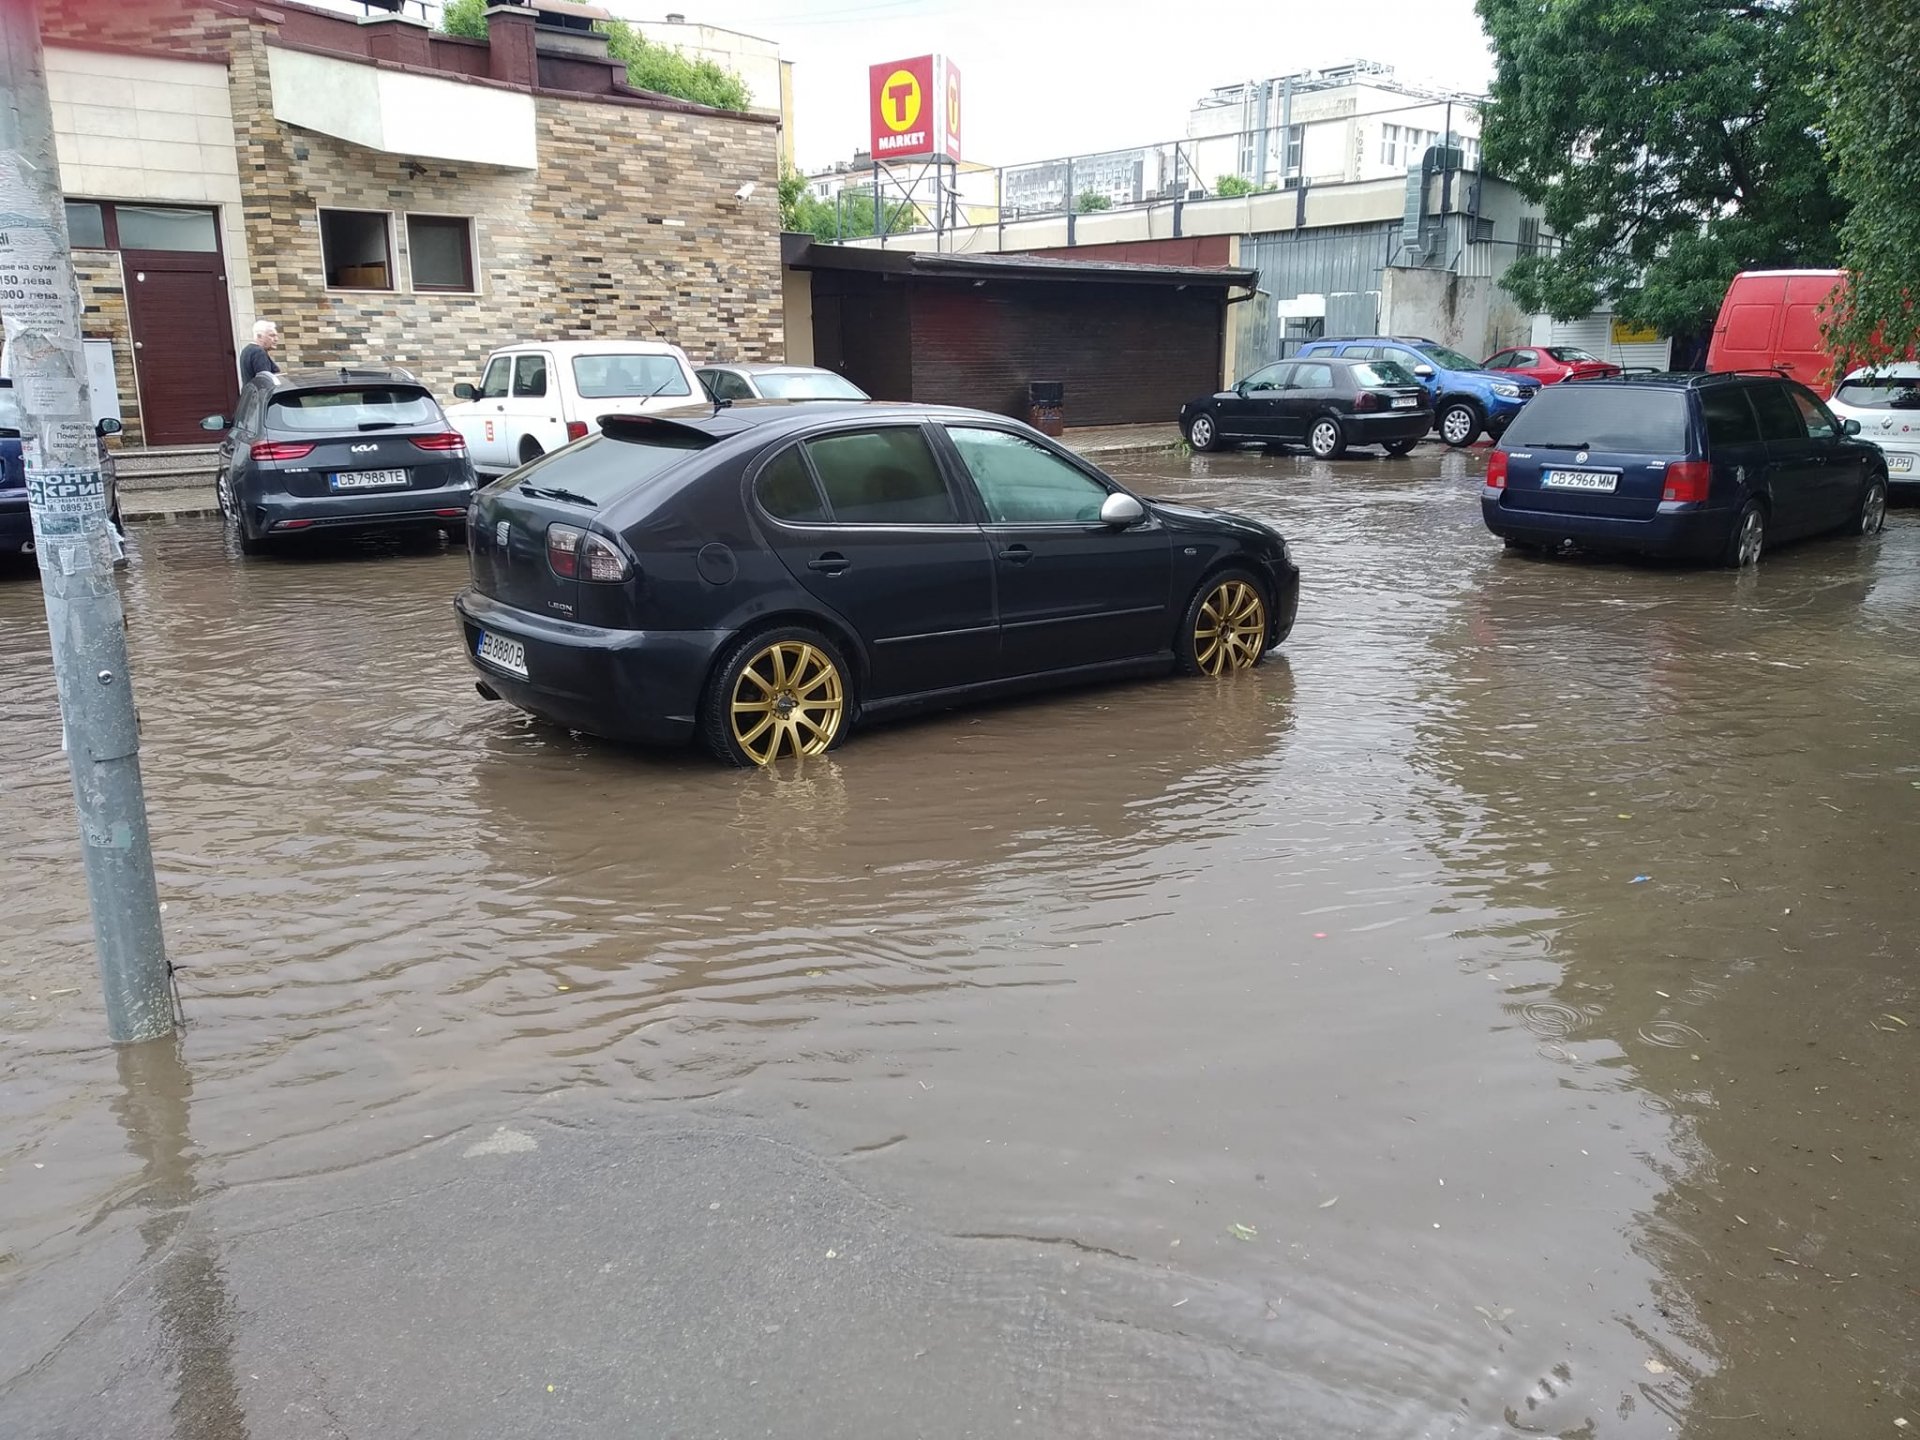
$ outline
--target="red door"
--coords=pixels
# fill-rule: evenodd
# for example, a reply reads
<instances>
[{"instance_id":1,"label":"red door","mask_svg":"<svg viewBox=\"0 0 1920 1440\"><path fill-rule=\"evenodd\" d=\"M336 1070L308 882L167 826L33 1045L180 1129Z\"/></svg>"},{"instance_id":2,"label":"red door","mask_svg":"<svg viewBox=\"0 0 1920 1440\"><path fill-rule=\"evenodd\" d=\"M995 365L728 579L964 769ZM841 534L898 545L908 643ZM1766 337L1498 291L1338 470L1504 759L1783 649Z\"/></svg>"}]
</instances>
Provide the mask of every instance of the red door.
<instances>
[{"instance_id":1,"label":"red door","mask_svg":"<svg viewBox=\"0 0 1920 1440\"><path fill-rule=\"evenodd\" d=\"M238 394L237 366L224 271L220 255L189 252L122 251L144 441L151 446L210 443L211 437L199 427L207 415L232 415Z\"/></svg>"}]
</instances>

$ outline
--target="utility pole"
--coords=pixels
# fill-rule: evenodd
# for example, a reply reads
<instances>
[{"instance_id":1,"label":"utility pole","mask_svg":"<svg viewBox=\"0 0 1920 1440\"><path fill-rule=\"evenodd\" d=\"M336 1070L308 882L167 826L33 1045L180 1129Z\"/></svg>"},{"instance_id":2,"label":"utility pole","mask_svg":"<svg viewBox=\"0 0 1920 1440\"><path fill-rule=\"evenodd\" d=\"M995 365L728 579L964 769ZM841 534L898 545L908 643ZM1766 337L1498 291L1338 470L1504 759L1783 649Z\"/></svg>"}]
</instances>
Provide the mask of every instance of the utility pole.
<instances>
[{"instance_id":1,"label":"utility pole","mask_svg":"<svg viewBox=\"0 0 1920 1440\"><path fill-rule=\"evenodd\" d=\"M116 1044L153 1039L174 1031L175 1021L138 759L139 727L129 672L124 617L114 578L114 546L81 345L80 304L64 213L36 0L0 0L0 300L10 372L20 408L29 500L96 938L110 1037Z\"/></svg>"}]
</instances>

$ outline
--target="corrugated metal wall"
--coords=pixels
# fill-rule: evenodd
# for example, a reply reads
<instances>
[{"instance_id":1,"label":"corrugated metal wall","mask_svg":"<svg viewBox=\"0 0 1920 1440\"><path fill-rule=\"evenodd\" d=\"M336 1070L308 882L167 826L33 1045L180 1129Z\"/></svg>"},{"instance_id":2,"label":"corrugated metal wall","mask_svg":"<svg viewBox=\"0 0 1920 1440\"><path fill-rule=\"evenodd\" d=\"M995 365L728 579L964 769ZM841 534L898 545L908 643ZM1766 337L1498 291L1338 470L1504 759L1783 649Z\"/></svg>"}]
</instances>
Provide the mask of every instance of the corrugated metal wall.
<instances>
[{"instance_id":1,"label":"corrugated metal wall","mask_svg":"<svg viewBox=\"0 0 1920 1440\"><path fill-rule=\"evenodd\" d=\"M1256 312L1243 317L1237 329L1232 374L1241 377L1294 351L1314 331L1321 333L1371 333L1377 326L1382 270L1398 246L1401 225L1391 221L1351 226L1328 227L1245 236L1241 242L1240 263L1259 272L1259 295L1250 303ZM1325 323L1310 327L1275 321L1275 304L1302 295L1326 296Z\"/></svg>"}]
</instances>

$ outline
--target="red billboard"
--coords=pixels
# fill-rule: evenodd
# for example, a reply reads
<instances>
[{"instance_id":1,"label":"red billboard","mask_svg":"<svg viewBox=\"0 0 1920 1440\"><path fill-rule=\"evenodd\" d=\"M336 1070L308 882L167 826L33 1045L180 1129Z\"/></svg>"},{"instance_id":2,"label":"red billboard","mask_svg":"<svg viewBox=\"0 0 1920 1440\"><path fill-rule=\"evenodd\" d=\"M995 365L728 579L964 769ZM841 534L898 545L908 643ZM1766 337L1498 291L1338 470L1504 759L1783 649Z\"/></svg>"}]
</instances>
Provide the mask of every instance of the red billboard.
<instances>
[{"instance_id":1,"label":"red billboard","mask_svg":"<svg viewBox=\"0 0 1920 1440\"><path fill-rule=\"evenodd\" d=\"M937 154L936 131L944 105L934 83L935 59L932 55L870 66L871 152L878 161Z\"/></svg>"}]
</instances>

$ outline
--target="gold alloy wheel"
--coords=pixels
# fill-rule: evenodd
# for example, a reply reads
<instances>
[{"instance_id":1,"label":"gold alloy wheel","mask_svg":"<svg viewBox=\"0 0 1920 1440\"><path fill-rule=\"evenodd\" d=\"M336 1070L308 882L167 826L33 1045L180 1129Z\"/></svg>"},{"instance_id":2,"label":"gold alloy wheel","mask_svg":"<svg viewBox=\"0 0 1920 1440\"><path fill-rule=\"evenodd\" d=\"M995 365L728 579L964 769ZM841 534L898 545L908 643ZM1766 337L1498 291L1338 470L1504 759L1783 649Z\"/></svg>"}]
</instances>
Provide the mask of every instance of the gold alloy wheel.
<instances>
[{"instance_id":1,"label":"gold alloy wheel","mask_svg":"<svg viewBox=\"0 0 1920 1440\"><path fill-rule=\"evenodd\" d=\"M731 696L730 717L733 738L744 754L756 765L769 765L782 754L819 755L830 747L842 723L845 701L842 677L833 660L815 645L790 638L773 643L757 653L740 672Z\"/></svg>"},{"instance_id":2,"label":"gold alloy wheel","mask_svg":"<svg viewBox=\"0 0 1920 1440\"><path fill-rule=\"evenodd\" d=\"M1256 589L1244 580L1228 579L1209 594L1197 614L1193 638L1195 661L1204 674L1220 675L1230 671L1251 668L1260 658L1267 631L1267 617L1264 602Z\"/></svg>"}]
</instances>

